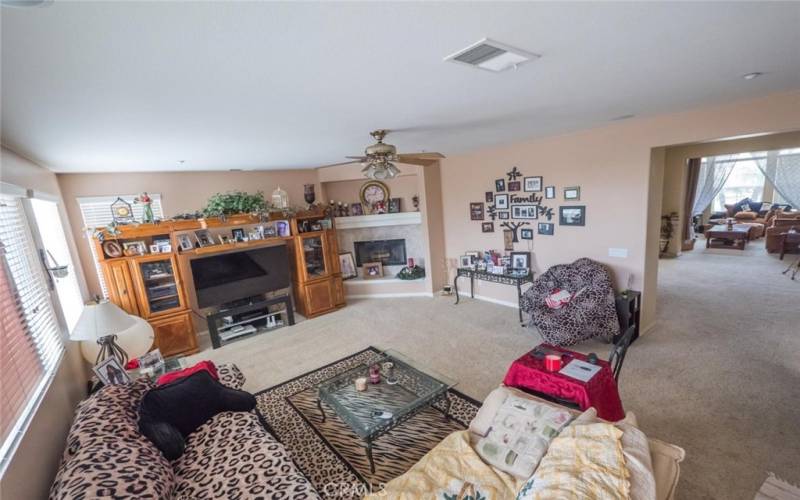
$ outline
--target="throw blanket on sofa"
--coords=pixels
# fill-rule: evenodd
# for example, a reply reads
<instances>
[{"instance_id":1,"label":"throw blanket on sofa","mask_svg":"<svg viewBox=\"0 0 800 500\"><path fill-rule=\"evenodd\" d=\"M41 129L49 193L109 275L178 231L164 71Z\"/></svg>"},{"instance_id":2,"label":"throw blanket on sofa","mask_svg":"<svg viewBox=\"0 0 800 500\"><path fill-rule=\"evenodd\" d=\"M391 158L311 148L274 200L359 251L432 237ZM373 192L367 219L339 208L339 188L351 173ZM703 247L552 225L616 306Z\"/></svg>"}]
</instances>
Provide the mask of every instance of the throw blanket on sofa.
<instances>
[{"instance_id":1,"label":"throw blanket on sofa","mask_svg":"<svg viewBox=\"0 0 800 500\"><path fill-rule=\"evenodd\" d=\"M533 282L533 286L524 293L520 300L520 306L524 312L531 316L530 326L537 327L545 341L553 345L568 346L594 337L619 335L620 331L616 310L614 293L609 275L604 265L583 257L570 264L552 266ZM546 303L546 299L556 289L565 290L571 294L580 293L560 309L551 309Z\"/></svg>"},{"instance_id":2,"label":"throw blanket on sofa","mask_svg":"<svg viewBox=\"0 0 800 500\"><path fill-rule=\"evenodd\" d=\"M507 474L495 469L483 461L470 445L469 431L458 431L451 434L429 452L407 472L386 484L385 490L369 495L365 499L378 500L388 498L406 500L433 499L445 499L460 500L467 497L494 500L514 498L522 482Z\"/></svg>"},{"instance_id":3,"label":"throw blanket on sofa","mask_svg":"<svg viewBox=\"0 0 800 500\"><path fill-rule=\"evenodd\" d=\"M599 423L587 425L576 425L568 427L553 441L535 473L524 485L517 496L517 500L541 500L557 498L567 500L593 499L598 500L623 500L629 498L629 473L626 468L621 439L623 432L610 424Z\"/></svg>"}]
</instances>

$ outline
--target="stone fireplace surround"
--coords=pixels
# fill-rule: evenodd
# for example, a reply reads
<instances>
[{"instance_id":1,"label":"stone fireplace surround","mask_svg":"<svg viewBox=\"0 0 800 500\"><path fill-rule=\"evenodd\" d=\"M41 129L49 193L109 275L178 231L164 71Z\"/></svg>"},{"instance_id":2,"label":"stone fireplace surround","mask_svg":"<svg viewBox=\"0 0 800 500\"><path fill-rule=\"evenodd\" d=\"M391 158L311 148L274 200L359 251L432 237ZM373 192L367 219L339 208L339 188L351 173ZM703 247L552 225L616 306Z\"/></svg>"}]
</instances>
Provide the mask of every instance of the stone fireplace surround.
<instances>
[{"instance_id":1,"label":"stone fireplace surround","mask_svg":"<svg viewBox=\"0 0 800 500\"><path fill-rule=\"evenodd\" d=\"M407 258L413 258L418 265L425 267L424 263L426 250L423 239L421 226L417 224L395 225L357 228L337 229L338 240L340 252L351 252L355 255L355 241L367 241L401 239L405 240ZM399 264L392 266L384 266L384 277L393 278L404 266Z\"/></svg>"}]
</instances>

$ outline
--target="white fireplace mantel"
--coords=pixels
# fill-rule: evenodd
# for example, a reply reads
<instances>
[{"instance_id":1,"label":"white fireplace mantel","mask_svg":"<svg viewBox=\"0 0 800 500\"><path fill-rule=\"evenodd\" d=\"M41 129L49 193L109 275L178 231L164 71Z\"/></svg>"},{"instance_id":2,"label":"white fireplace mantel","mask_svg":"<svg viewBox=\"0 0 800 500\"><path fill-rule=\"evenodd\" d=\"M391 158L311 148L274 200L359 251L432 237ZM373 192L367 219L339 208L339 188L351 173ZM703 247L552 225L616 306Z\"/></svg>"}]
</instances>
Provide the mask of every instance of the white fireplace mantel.
<instances>
[{"instance_id":1,"label":"white fireplace mantel","mask_svg":"<svg viewBox=\"0 0 800 500\"><path fill-rule=\"evenodd\" d=\"M421 224L421 212L402 212L400 213L364 215L360 216L339 217L335 218L335 227L339 230L391 226L404 225L416 225Z\"/></svg>"}]
</instances>

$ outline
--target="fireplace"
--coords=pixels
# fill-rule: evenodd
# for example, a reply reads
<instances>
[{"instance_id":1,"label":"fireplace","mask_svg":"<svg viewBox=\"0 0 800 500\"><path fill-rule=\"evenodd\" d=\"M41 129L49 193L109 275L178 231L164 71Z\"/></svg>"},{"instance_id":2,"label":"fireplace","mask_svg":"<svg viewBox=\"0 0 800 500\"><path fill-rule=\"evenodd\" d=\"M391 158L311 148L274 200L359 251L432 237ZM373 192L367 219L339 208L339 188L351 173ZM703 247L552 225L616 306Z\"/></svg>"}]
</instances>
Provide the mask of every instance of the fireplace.
<instances>
[{"instance_id":1,"label":"fireplace","mask_svg":"<svg viewBox=\"0 0 800 500\"><path fill-rule=\"evenodd\" d=\"M360 267L363 263L376 262L380 262L385 266L406 264L406 247L404 239L392 239L390 240L354 241L356 265Z\"/></svg>"}]
</instances>

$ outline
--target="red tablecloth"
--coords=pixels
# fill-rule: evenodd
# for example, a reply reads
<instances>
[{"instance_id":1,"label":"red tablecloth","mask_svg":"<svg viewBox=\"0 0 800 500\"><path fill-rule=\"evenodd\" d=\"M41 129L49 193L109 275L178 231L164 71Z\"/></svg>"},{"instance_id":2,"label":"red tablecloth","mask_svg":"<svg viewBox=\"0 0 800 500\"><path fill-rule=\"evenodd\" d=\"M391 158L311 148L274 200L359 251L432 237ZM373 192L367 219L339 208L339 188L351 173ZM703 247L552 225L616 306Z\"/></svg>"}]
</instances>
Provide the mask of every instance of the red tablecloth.
<instances>
[{"instance_id":1,"label":"red tablecloth","mask_svg":"<svg viewBox=\"0 0 800 500\"><path fill-rule=\"evenodd\" d=\"M508 386L531 390L577 403L582 410L595 407L600 418L610 421L617 421L623 419L625 415L611 368L608 362L603 360L597 360L602 369L593 376L588 382L583 382L559 373L546 371L544 364L544 359L537 359L529 353L527 353L513 362L506 375L503 383ZM575 359L586 360L587 355L542 343L540 347L572 355ZM568 364L565 357L562 367Z\"/></svg>"}]
</instances>

